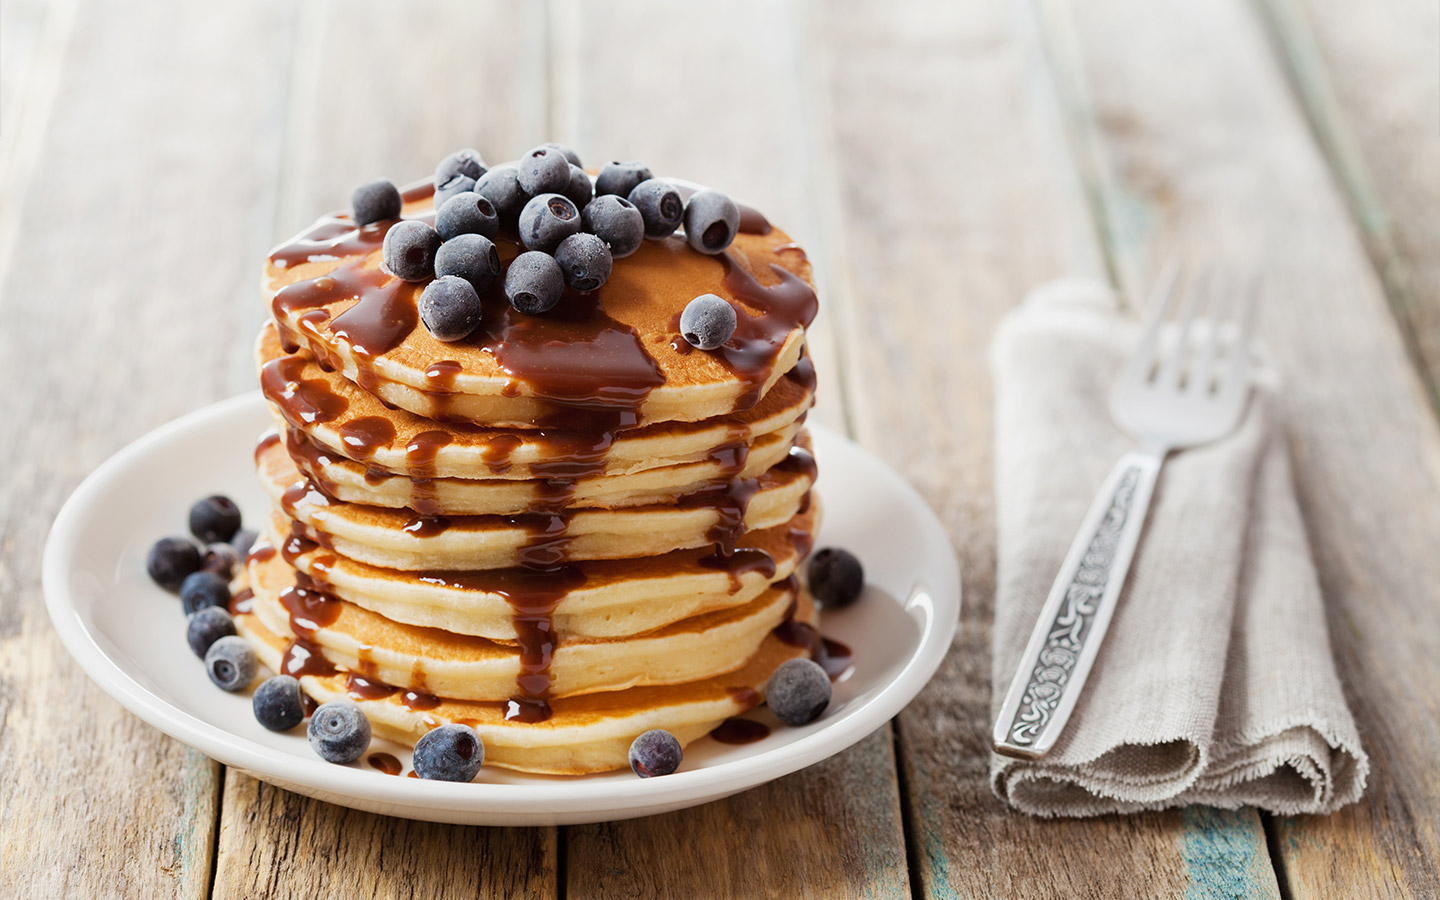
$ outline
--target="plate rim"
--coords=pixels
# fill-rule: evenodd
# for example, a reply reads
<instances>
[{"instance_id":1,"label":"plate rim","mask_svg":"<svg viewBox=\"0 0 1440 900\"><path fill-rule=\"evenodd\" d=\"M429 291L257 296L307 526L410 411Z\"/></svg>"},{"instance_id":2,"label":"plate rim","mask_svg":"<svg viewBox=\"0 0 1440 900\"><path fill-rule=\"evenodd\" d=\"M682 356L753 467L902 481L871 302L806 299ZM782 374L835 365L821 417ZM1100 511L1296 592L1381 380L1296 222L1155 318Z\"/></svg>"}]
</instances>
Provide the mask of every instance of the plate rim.
<instances>
[{"instance_id":1,"label":"plate rim","mask_svg":"<svg viewBox=\"0 0 1440 900\"><path fill-rule=\"evenodd\" d=\"M258 389L205 406L170 421L138 437L97 466L69 495L47 533L42 562L42 584L48 616L68 653L98 687L150 726L226 765L236 767L267 781L347 806L351 798L400 810L411 810L428 819L439 813L519 817L533 825L536 814L548 814L556 822L600 821L625 818L694 805L750 789L805 768L853 746L900 713L929 682L951 648L964 600L958 557L948 539L943 544L945 570L954 587L913 585L903 608L924 607L918 646L894 677L838 728L822 727L775 750L673 774L662 779L594 782L577 792L575 780L530 784L476 782L461 792L450 783L388 777L355 779L354 769L277 752L203 720L151 692L108 655L82 619L68 581L78 532L112 478L177 436L265 403ZM807 426L828 439L844 442L923 509L926 529L948 537L948 532L918 491L886 463L838 431L813 422ZM929 602L916 602L922 592Z\"/></svg>"}]
</instances>

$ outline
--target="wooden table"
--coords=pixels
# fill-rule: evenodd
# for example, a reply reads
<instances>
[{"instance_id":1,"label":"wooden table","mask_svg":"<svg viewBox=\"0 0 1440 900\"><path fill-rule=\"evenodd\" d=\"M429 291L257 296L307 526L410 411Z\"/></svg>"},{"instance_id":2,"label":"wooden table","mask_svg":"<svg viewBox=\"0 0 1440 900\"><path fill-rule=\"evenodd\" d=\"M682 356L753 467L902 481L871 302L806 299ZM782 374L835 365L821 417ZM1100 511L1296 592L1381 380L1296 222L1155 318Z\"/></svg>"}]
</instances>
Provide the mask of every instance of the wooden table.
<instances>
[{"instance_id":1,"label":"wooden table","mask_svg":"<svg viewBox=\"0 0 1440 900\"><path fill-rule=\"evenodd\" d=\"M551 3L7 0L0 8L0 456L6 467L0 491L0 897L98 897L1437 897L1440 848L1440 224L1440 25L1433 0L1330 0L847 2ZM967 603L959 637L937 679L890 725L832 760L733 799L652 819L566 828L480 829L385 819L306 799L227 769L139 722L89 682L62 649L44 614L38 562L49 521L92 467L138 435L192 408L254 387L249 343L261 316L257 272L265 250L377 174L408 180L460 145L502 160L551 137L573 144L586 159L636 158L756 203L804 243L816 265L825 310L811 341L824 391L821 416L897 466L935 506L962 557ZM1006 811L987 788L994 538L991 394L985 351L997 322L1031 284L1060 275L1096 275L1133 294L1174 254L1264 267L1263 336L1291 382L1284 402L1296 475L1342 678L1374 765L1365 799L1335 816L1290 818L1206 808L1082 821L1037 821Z\"/></svg>"}]
</instances>

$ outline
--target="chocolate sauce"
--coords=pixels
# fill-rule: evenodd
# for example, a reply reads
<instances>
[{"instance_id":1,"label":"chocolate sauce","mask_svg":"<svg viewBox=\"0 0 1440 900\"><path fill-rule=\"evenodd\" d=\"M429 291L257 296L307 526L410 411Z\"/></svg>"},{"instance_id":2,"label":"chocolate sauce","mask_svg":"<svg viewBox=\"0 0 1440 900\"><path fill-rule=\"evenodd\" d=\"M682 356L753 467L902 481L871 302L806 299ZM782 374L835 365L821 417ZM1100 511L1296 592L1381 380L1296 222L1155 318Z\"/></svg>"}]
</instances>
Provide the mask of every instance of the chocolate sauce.
<instances>
[{"instance_id":1,"label":"chocolate sauce","mask_svg":"<svg viewBox=\"0 0 1440 900\"><path fill-rule=\"evenodd\" d=\"M425 692L411 689L404 692L401 696L401 704L411 711L424 711L437 708L441 703L440 697Z\"/></svg>"},{"instance_id":2,"label":"chocolate sauce","mask_svg":"<svg viewBox=\"0 0 1440 900\"><path fill-rule=\"evenodd\" d=\"M731 698L747 709L751 709L759 705L763 698L758 691L752 688L743 686L733 686L726 689Z\"/></svg>"},{"instance_id":3,"label":"chocolate sauce","mask_svg":"<svg viewBox=\"0 0 1440 900\"><path fill-rule=\"evenodd\" d=\"M306 380L301 377L306 361L302 356L284 356L266 362L261 368L261 385L264 396L279 409L284 418L295 425L309 425L334 421L348 409L348 400L332 390L327 382L317 379Z\"/></svg>"},{"instance_id":4,"label":"chocolate sauce","mask_svg":"<svg viewBox=\"0 0 1440 900\"><path fill-rule=\"evenodd\" d=\"M764 215L757 210L744 204L738 204L740 212L740 219L738 227L738 233L763 235L772 232L772 227Z\"/></svg>"},{"instance_id":5,"label":"chocolate sauce","mask_svg":"<svg viewBox=\"0 0 1440 900\"><path fill-rule=\"evenodd\" d=\"M519 435L507 433L499 435L489 440L481 450L482 460L492 474L501 475L506 473L512 468L511 455L523 442Z\"/></svg>"},{"instance_id":6,"label":"chocolate sauce","mask_svg":"<svg viewBox=\"0 0 1440 900\"><path fill-rule=\"evenodd\" d=\"M404 532L418 538L432 537L444 533L451 525L451 520L442 516L418 516L407 521L402 528Z\"/></svg>"},{"instance_id":7,"label":"chocolate sauce","mask_svg":"<svg viewBox=\"0 0 1440 900\"><path fill-rule=\"evenodd\" d=\"M394 756L388 753L372 753L367 759L368 764L386 775L399 776L403 770L401 762Z\"/></svg>"},{"instance_id":8,"label":"chocolate sauce","mask_svg":"<svg viewBox=\"0 0 1440 900\"><path fill-rule=\"evenodd\" d=\"M440 449L449 444L452 438L450 433L438 429L419 433L411 438L406 447L406 464L411 480L410 507L423 516L438 516L441 511L433 481L436 471L434 463Z\"/></svg>"},{"instance_id":9,"label":"chocolate sauce","mask_svg":"<svg viewBox=\"0 0 1440 900\"><path fill-rule=\"evenodd\" d=\"M300 582L307 577L302 573L297 573L297 584L283 589L278 600L287 611L292 632L300 638L312 640L317 631L334 624L342 611L342 602L313 586L302 587Z\"/></svg>"},{"instance_id":10,"label":"chocolate sauce","mask_svg":"<svg viewBox=\"0 0 1440 900\"><path fill-rule=\"evenodd\" d=\"M254 457L257 464L268 450L278 444L282 440L278 430L272 429L261 436L256 445L254 451Z\"/></svg>"},{"instance_id":11,"label":"chocolate sauce","mask_svg":"<svg viewBox=\"0 0 1440 900\"><path fill-rule=\"evenodd\" d=\"M756 548L736 548L727 556L714 551L700 558L697 563L702 567L726 572L729 577L729 593L734 595L743 587L742 576L748 573L757 572L767 579L773 578L776 571L775 561L766 551Z\"/></svg>"},{"instance_id":12,"label":"chocolate sauce","mask_svg":"<svg viewBox=\"0 0 1440 900\"><path fill-rule=\"evenodd\" d=\"M747 386L736 408L748 408L757 403L786 339L798 327L808 327L818 311L818 302L814 291L806 281L783 267L772 263L769 268L780 279L775 285L762 285L727 252L716 257L724 269L723 286L740 305L754 311L738 310L736 331L724 345L710 352Z\"/></svg>"},{"instance_id":13,"label":"chocolate sauce","mask_svg":"<svg viewBox=\"0 0 1440 900\"><path fill-rule=\"evenodd\" d=\"M355 673L350 673L347 678L346 689L348 695L357 699L373 700L386 698L398 692L398 688L380 681Z\"/></svg>"},{"instance_id":14,"label":"chocolate sauce","mask_svg":"<svg viewBox=\"0 0 1440 900\"><path fill-rule=\"evenodd\" d=\"M342 440L351 459L362 461L370 459L376 451L391 444L397 435L393 425L389 419L376 416L368 416L353 419L343 424L339 429Z\"/></svg>"},{"instance_id":15,"label":"chocolate sauce","mask_svg":"<svg viewBox=\"0 0 1440 900\"><path fill-rule=\"evenodd\" d=\"M819 649L815 656L815 661L820 664L832 681L838 680L853 668L854 654L850 647L836 640L822 637Z\"/></svg>"},{"instance_id":16,"label":"chocolate sauce","mask_svg":"<svg viewBox=\"0 0 1440 900\"><path fill-rule=\"evenodd\" d=\"M762 723L740 718L729 718L724 721L711 732L709 736L722 743L736 745L750 744L769 736L770 732L769 727Z\"/></svg>"},{"instance_id":17,"label":"chocolate sauce","mask_svg":"<svg viewBox=\"0 0 1440 900\"><path fill-rule=\"evenodd\" d=\"M266 541L255 545L247 556L247 560L262 563L267 562L273 559L277 552L276 547Z\"/></svg>"},{"instance_id":18,"label":"chocolate sauce","mask_svg":"<svg viewBox=\"0 0 1440 900\"><path fill-rule=\"evenodd\" d=\"M302 705L305 717L308 718L318 709L319 704L309 695L302 692Z\"/></svg>"},{"instance_id":19,"label":"chocolate sauce","mask_svg":"<svg viewBox=\"0 0 1440 900\"><path fill-rule=\"evenodd\" d=\"M309 675L322 677L336 674L337 669L325 659L317 645L297 637L288 646L283 656L280 669L281 674L287 674L297 678Z\"/></svg>"},{"instance_id":20,"label":"chocolate sauce","mask_svg":"<svg viewBox=\"0 0 1440 900\"><path fill-rule=\"evenodd\" d=\"M228 604L228 612L233 616L251 613L253 606L253 591L249 588L245 588L232 596Z\"/></svg>"},{"instance_id":21,"label":"chocolate sauce","mask_svg":"<svg viewBox=\"0 0 1440 900\"><path fill-rule=\"evenodd\" d=\"M813 362L807 352L803 352L793 368L784 376L812 394L817 388L817 378Z\"/></svg>"},{"instance_id":22,"label":"chocolate sauce","mask_svg":"<svg viewBox=\"0 0 1440 900\"><path fill-rule=\"evenodd\" d=\"M456 377L462 370L462 366L458 361L450 360L441 360L430 365L424 373L429 389L438 392L448 392L453 390Z\"/></svg>"}]
</instances>

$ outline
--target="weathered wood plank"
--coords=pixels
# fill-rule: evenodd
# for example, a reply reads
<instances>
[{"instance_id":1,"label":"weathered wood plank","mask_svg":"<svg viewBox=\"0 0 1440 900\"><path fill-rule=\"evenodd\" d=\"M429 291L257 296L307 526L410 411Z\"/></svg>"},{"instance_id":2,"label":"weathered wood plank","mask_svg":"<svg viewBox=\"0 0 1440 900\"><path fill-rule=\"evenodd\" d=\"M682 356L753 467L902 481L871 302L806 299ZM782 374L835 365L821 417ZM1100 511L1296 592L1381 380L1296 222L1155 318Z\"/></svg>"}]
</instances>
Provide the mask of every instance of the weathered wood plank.
<instances>
[{"instance_id":1,"label":"weathered wood plank","mask_svg":"<svg viewBox=\"0 0 1440 900\"><path fill-rule=\"evenodd\" d=\"M0 381L5 387L0 453L7 465L0 491L0 719L1 895L8 897L207 896L216 818L219 766L139 722L90 683L61 647L45 617L40 588L41 550L48 523L69 491L88 471L132 438L178 414L242 388L223 365L241 309L254 302L238 285L249 284L272 212L252 200L267 193L276 172L281 88L276 72L289 50L292 15L283 3L261 2L216 7L161 1L138 7L86 2L75 14L43 134L34 136L33 178L6 196L7 213L24 208L0 281Z\"/></svg>"},{"instance_id":2,"label":"weathered wood plank","mask_svg":"<svg viewBox=\"0 0 1440 900\"><path fill-rule=\"evenodd\" d=\"M1324 592L1338 667L1373 764L1368 793L1360 803L1332 816L1281 819L1277 828L1278 865L1291 897L1431 897L1440 892L1434 860L1440 859L1440 788L1433 759L1440 742L1440 681L1431 662L1440 651L1440 556L1440 432L1386 303L1383 285L1371 265L1341 195L1251 8L1239 1L1161 6L1136 0L1085 4L1084 14L1051 22L1076 40L1078 67L1064 76L1085 82L1089 93L1072 114L1086 125L1100 165L1094 186L1124 283L1134 291L1149 279L1159 259L1173 252L1205 253L1222 266L1254 268L1265 276L1259 324L1275 363L1288 378L1281 402L1294 458L1297 490Z\"/></svg>"},{"instance_id":3,"label":"weathered wood plank","mask_svg":"<svg viewBox=\"0 0 1440 900\"><path fill-rule=\"evenodd\" d=\"M1040 41L1027 14L1009 3L936 4L850 4L843 16L816 15L826 91L816 102L827 111L828 129L815 143L839 157L842 236L855 253L842 255L853 298L840 325L856 430L864 443L900 468L929 500L950 529L962 561L966 594L960 634L940 674L899 719L913 857L917 858L923 894L930 897L1180 896L1190 887L1205 896L1277 896L1257 815L1253 811L1150 814L1079 821L1039 821L1007 811L988 790L991 697L989 647L995 578L991 387L985 350L1001 317L1037 282L1064 274L1104 277L1105 266L1068 151Z\"/></svg>"},{"instance_id":4,"label":"weathered wood plank","mask_svg":"<svg viewBox=\"0 0 1440 900\"><path fill-rule=\"evenodd\" d=\"M756 205L804 246L815 265L823 306L833 309L823 203L808 118L803 23L795 4L753 1L680 9L644 2L553 3L554 139L573 143L588 165L614 159L643 159L655 172L709 184ZM889 728L836 758L758 790L702 807L655 818L567 829L567 890L582 897L667 896L908 897L907 873ZM808 338L821 380L816 420L841 426L844 416L839 377L841 365L830 330L834 312L823 312ZM634 37L643 21L645 40Z\"/></svg>"},{"instance_id":5,"label":"weathered wood plank","mask_svg":"<svg viewBox=\"0 0 1440 900\"><path fill-rule=\"evenodd\" d=\"M1440 215L1440 109L1440 6L1425 0L1397 0L1359 5L1329 0L1260 0L1259 4L1323 151L1340 181L1411 350L1427 384L1432 404L1440 414Z\"/></svg>"},{"instance_id":6,"label":"weathered wood plank","mask_svg":"<svg viewBox=\"0 0 1440 900\"><path fill-rule=\"evenodd\" d=\"M346 205L353 185L381 175L401 182L428 175L443 154L472 145L493 161L508 159L541 140L545 115L543 17L535 7L463 0L402 6L378 1L303 4L297 37L276 218L267 237L276 242L328 210ZM214 897L227 897L390 896L445 897L547 897L556 894L557 860L555 829L482 829L409 822L364 814L300 797L232 771L226 773ZM257 325L262 315L253 274L243 278ZM248 262L252 274L262 258L256 253ZM246 379L253 384L253 365L246 360Z\"/></svg>"}]
</instances>

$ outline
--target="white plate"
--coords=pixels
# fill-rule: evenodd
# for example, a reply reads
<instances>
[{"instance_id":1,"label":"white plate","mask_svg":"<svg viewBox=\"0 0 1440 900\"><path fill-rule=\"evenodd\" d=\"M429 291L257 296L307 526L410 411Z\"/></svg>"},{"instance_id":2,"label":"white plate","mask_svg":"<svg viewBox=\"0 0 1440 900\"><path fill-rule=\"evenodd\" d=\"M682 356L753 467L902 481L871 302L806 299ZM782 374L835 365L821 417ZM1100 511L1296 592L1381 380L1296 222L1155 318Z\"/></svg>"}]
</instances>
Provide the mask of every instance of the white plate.
<instances>
[{"instance_id":1,"label":"white plate","mask_svg":"<svg viewBox=\"0 0 1440 900\"><path fill-rule=\"evenodd\" d=\"M206 407L155 430L115 455L83 482L59 514L48 539L44 560L44 586L51 619L69 651L96 683L149 724L226 764L296 792L363 810L424 820L485 825L530 825L596 822L660 813L725 797L823 760L862 739L900 711L933 675L950 645L960 609L960 571L945 531L918 494L886 465L834 432L811 426L826 517L816 546L837 545L855 551L867 568L867 592L853 607L823 615L822 633L850 645L856 656L852 675L836 685L832 704L820 721L803 728L780 727L764 708L751 715L772 725L772 735L749 745L723 745L707 737L687 748L682 769L671 776L641 780L628 771L574 778L525 775L487 766L472 784L460 785L385 775L362 763L339 767L314 757L300 728L282 735L267 731L252 718L250 694L229 695L213 687L184 640L184 620L178 600L149 581L143 564L151 542L167 534L184 534L187 509L196 498L224 492L238 502L248 523L260 523L267 507L253 471L250 449L270 420L258 392ZM371 752L390 751L410 769L405 749L377 741Z\"/></svg>"}]
</instances>

